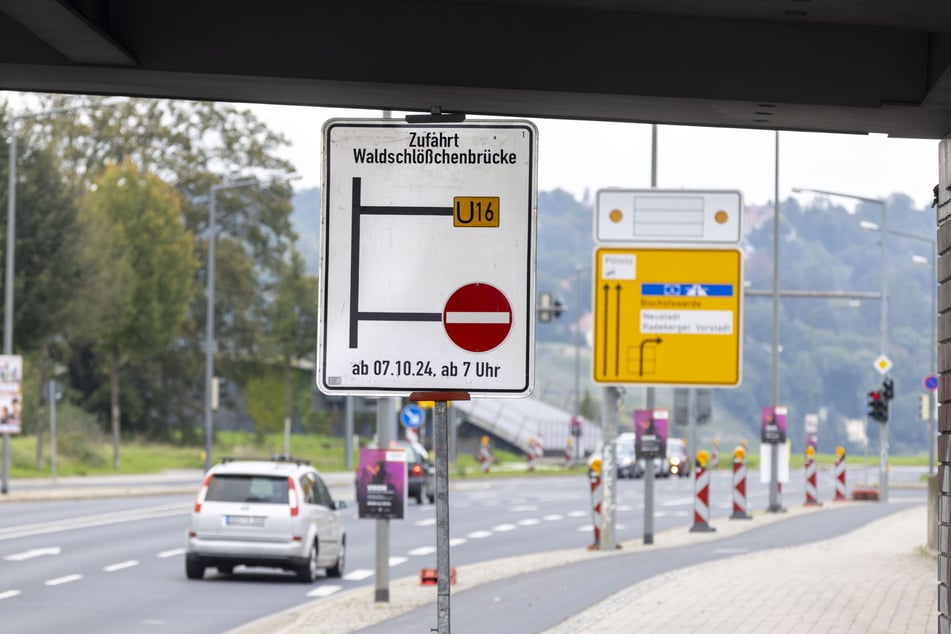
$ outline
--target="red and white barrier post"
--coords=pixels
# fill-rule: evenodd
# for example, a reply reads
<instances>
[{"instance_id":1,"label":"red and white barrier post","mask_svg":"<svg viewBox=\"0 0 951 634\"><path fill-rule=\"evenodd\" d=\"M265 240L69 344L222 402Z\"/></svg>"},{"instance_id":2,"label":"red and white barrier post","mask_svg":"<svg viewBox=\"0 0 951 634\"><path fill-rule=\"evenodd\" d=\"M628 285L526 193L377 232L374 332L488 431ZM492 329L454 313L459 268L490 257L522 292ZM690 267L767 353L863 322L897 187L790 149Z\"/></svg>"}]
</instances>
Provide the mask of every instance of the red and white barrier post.
<instances>
[{"instance_id":1,"label":"red and white barrier post","mask_svg":"<svg viewBox=\"0 0 951 634\"><path fill-rule=\"evenodd\" d=\"M846 457L844 447L838 446L836 449L835 474L835 501L847 501L846 470Z\"/></svg>"},{"instance_id":2,"label":"red and white barrier post","mask_svg":"<svg viewBox=\"0 0 951 634\"><path fill-rule=\"evenodd\" d=\"M815 448L811 445L806 448L805 455L805 495L806 497L805 506L822 506L818 499L817 480L817 464L815 460Z\"/></svg>"},{"instance_id":3,"label":"red and white barrier post","mask_svg":"<svg viewBox=\"0 0 951 634\"><path fill-rule=\"evenodd\" d=\"M748 513L748 506L746 494L746 489L747 469L745 455L745 449L741 446L737 446L734 451L733 464L733 511L730 519L753 519Z\"/></svg>"},{"instance_id":4,"label":"red and white barrier post","mask_svg":"<svg viewBox=\"0 0 951 634\"><path fill-rule=\"evenodd\" d=\"M489 444L489 440L488 436L483 436L481 440L479 457L482 473L487 473L489 472L492 460L492 453Z\"/></svg>"},{"instance_id":5,"label":"red and white barrier post","mask_svg":"<svg viewBox=\"0 0 951 634\"><path fill-rule=\"evenodd\" d=\"M601 460L596 458L591 462L589 470L589 478L592 513L592 521L594 533L594 542L586 548L589 550L599 550L602 524L602 506L603 494L601 474L601 469L602 465Z\"/></svg>"},{"instance_id":6,"label":"red and white barrier post","mask_svg":"<svg viewBox=\"0 0 951 634\"><path fill-rule=\"evenodd\" d=\"M709 497L710 475L707 465L709 458L709 453L703 449L696 453L696 462L694 472L695 494L694 523L689 532L711 532L717 530L709 525L710 513Z\"/></svg>"}]
</instances>

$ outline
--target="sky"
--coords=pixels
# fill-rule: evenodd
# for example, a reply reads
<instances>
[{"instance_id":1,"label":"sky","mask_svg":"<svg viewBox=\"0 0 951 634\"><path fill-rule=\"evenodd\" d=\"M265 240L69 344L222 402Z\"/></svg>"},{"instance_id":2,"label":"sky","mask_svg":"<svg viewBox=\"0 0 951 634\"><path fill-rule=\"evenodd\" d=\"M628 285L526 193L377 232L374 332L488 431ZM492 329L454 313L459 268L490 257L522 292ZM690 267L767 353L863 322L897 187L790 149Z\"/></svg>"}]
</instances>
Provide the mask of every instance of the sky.
<instances>
[{"instance_id":1,"label":"sky","mask_svg":"<svg viewBox=\"0 0 951 634\"><path fill-rule=\"evenodd\" d=\"M920 207L929 207L938 177L938 140L891 139L883 135L853 135L795 132L779 132L779 199L795 195L792 188L825 190L869 198L884 198L895 193L907 194ZM738 189L746 205L770 205L775 196L776 134L772 131L658 125L657 187L668 189ZM538 189L545 191L561 188L581 199L587 190L592 196L600 187L646 188L651 186L651 125L539 119L532 119L539 131ZM292 143L283 155L294 163L300 177L294 184L297 189L320 186L321 125L329 118L382 118L382 110L347 110L296 106L248 105L270 128L282 132ZM396 118L406 113L393 113Z\"/></svg>"}]
</instances>

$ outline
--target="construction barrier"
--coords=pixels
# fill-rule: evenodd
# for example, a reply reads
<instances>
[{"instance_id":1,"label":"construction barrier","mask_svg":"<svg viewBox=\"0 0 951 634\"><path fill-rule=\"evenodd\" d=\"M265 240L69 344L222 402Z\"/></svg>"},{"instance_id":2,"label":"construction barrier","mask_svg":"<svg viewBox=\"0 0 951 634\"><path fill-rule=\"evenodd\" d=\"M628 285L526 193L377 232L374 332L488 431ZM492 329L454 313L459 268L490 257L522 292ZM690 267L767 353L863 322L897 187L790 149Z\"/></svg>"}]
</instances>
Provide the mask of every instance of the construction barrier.
<instances>
[{"instance_id":1,"label":"construction barrier","mask_svg":"<svg viewBox=\"0 0 951 634\"><path fill-rule=\"evenodd\" d=\"M709 499L710 473L707 468L709 453L703 449L696 453L696 463L694 472L695 494L694 523L689 532L709 532L716 530L709 525L710 513Z\"/></svg>"},{"instance_id":2,"label":"construction barrier","mask_svg":"<svg viewBox=\"0 0 951 634\"><path fill-rule=\"evenodd\" d=\"M834 501L847 501L846 470L846 457L844 447L838 446L836 449L835 474L835 494Z\"/></svg>"},{"instance_id":3,"label":"construction barrier","mask_svg":"<svg viewBox=\"0 0 951 634\"><path fill-rule=\"evenodd\" d=\"M709 468L712 470L716 470L719 466L719 439L714 438L712 442L712 449L709 461Z\"/></svg>"},{"instance_id":4,"label":"construction barrier","mask_svg":"<svg viewBox=\"0 0 951 634\"><path fill-rule=\"evenodd\" d=\"M748 512L748 507L746 493L746 485L747 471L745 455L745 450L742 446L738 446L734 451L733 466L733 511L730 519L752 519Z\"/></svg>"},{"instance_id":5,"label":"construction barrier","mask_svg":"<svg viewBox=\"0 0 951 634\"><path fill-rule=\"evenodd\" d=\"M479 457L482 473L488 473L490 469L492 460L492 453L489 444L489 440L488 436L483 436L481 440Z\"/></svg>"},{"instance_id":6,"label":"construction barrier","mask_svg":"<svg viewBox=\"0 0 951 634\"><path fill-rule=\"evenodd\" d=\"M565 467L570 469L574 467L574 439L570 436L566 439L565 456Z\"/></svg>"},{"instance_id":7,"label":"construction barrier","mask_svg":"<svg viewBox=\"0 0 951 634\"><path fill-rule=\"evenodd\" d=\"M600 459L593 459L589 468L589 478L592 513L592 521L594 532L594 542L588 548L588 550L598 550L600 547L600 542L602 523L602 506L603 494L601 474L601 469L602 465Z\"/></svg>"},{"instance_id":8,"label":"construction barrier","mask_svg":"<svg viewBox=\"0 0 951 634\"><path fill-rule=\"evenodd\" d=\"M438 573L436 568L424 568L420 570L420 585L437 585L438 579ZM456 567L451 567L449 571L449 581L450 585L454 585L456 582Z\"/></svg>"},{"instance_id":9,"label":"construction barrier","mask_svg":"<svg viewBox=\"0 0 951 634\"><path fill-rule=\"evenodd\" d=\"M811 445L806 448L805 455L805 498L806 496L805 506L822 506L818 499L817 478L817 464L815 458L815 448Z\"/></svg>"}]
</instances>

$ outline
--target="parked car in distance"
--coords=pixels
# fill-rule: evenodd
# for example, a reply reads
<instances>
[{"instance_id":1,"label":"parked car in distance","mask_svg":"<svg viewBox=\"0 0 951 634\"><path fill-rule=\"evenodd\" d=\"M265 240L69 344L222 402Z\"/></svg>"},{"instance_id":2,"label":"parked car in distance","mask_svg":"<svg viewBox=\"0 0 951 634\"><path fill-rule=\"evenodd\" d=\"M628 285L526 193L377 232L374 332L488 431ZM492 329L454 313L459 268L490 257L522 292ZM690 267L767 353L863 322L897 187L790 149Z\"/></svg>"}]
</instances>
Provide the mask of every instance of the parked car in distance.
<instances>
[{"instance_id":1,"label":"parked car in distance","mask_svg":"<svg viewBox=\"0 0 951 634\"><path fill-rule=\"evenodd\" d=\"M221 574L231 574L238 565L281 568L295 573L299 582L312 583L320 569L325 569L329 577L341 577L344 572L346 556L346 534L339 512L346 504L342 501L335 501L316 469L307 462L287 457L257 460L224 459L208 471L199 490L189 519L186 537L185 572L188 579L201 579L207 567L215 567Z\"/></svg>"},{"instance_id":2,"label":"parked car in distance","mask_svg":"<svg viewBox=\"0 0 951 634\"><path fill-rule=\"evenodd\" d=\"M685 441L680 438L668 438L667 443L666 457L663 460L661 469L664 477L675 475L681 477L688 477L691 472L691 463Z\"/></svg>"},{"instance_id":3,"label":"parked car in distance","mask_svg":"<svg viewBox=\"0 0 951 634\"><path fill-rule=\"evenodd\" d=\"M635 455L635 435L632 433L622 433L617 438L615 442L616 467L617 477L633 479L642 477L644 474L644 466L643 461L637 461ZM591 454L588 459L589 477L592 471L591 467L595 459L601 460L603 449Z\"/></svg>"}]
</instances>

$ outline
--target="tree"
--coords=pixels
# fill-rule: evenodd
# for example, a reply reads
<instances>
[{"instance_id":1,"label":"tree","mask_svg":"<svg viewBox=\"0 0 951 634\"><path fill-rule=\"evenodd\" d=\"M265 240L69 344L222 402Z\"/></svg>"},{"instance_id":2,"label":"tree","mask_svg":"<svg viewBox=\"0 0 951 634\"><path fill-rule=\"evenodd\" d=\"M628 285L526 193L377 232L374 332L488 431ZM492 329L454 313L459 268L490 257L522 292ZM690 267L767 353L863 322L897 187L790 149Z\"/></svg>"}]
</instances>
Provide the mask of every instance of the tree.
<instances>
[{"instance_id":1,"label":"tree","mask_svg":"<svg viewBox=\"0 0 951 634\"><path fill-rule=\"evenodd\" d=\"M106 312L97 322L85 324L85 336L108 357L110 388L110 413L113 437L113 466L119 469L120 420L120 369L128 358L159 352L170 344L179 333L192 292L193 276L196 267L192 237L182 224L180 199L176 191L153 174L141 172L130 160L108 167L82 202L82 216L90 239L108 241L107 252L114 263L115 273L120 279L115 288L107 291L111 304L92 308L91 313ZM85 296L86 305L102 300L94 296ZM103 284L105 279L96 277L90 284Z\"/></svg>"}]
</instances>

